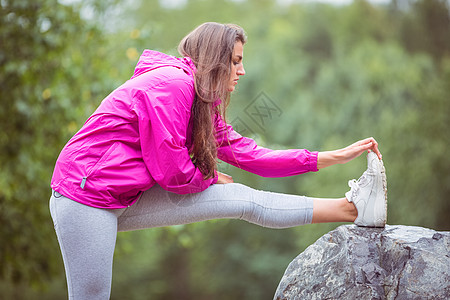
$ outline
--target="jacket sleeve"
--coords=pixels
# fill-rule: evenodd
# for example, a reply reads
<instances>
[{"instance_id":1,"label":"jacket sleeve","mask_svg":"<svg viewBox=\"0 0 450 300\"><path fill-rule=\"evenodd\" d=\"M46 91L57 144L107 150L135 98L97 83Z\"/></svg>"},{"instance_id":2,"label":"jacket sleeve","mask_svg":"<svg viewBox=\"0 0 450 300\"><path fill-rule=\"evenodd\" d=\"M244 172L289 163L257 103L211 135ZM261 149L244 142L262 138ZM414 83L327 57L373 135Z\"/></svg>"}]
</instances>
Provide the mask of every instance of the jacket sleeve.
<instances>
[{"instance_id":1,"label":"jacket sleeve","mask_svg":"<svg viewBox=\"0 0 450 300\"><path fill-rule=\"evenodd\" d=\"M136 100L135 111L138 118L139 134L143 159L153 179L165 190L181 194L193 193L202 191L217 181L217 175L213 178L204 180L201 172L192 162L186 144L186 138L194 90L192 85L187 81L179 79L172 79L144 91L138 91L135 96Z\"/></svg>"},{"instance_id":2,"label":"jacket sleeve","mask_svg":"<svg viewBox=\"0 0 450 300\"><path fill-rule=\"evenodd\" d=\"M317 166L317 160L318 152L311 152L305 149L273 150L258 146L254 140L246 137L242 136L233 130L232 126L225 123L218 113L215 117L216 138L218 145L218 158L225 162L242 169L264 177L283 177L301 174L311 171L318 171Z\"/></svg>"}]
</instances>

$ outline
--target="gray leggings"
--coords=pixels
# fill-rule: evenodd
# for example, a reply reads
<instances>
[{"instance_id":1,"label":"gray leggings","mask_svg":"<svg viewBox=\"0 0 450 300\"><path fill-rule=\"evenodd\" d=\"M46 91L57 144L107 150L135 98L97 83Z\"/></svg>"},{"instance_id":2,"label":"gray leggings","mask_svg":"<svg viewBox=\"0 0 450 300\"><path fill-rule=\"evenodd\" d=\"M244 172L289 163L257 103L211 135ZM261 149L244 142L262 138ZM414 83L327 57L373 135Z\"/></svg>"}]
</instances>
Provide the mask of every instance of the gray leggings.
<instances>
[{"instance_id":1,"label":"gray leggings","mask_svg":"<svg viewBox=\"0 0 450 300\"><path fill-rule=\"evenodd\" d=\"M272 228L286 228L311 223L313 208L313 200L307 197L268 192L255 190L240 184L232 183L230 184L214 184L201 193L184 195L180 195L165 191L160 186L155 186L143 193L139 200L130 207L121 209L103 209L90 207L69 199L54 191L50 200L50 210L63 257L67 279L69 299L109 299L111 287L113 256L118 231L127 231L148 228L192 223L207 220L224 218L241 219L262 226Z\"/></svg>"}]
</instances>

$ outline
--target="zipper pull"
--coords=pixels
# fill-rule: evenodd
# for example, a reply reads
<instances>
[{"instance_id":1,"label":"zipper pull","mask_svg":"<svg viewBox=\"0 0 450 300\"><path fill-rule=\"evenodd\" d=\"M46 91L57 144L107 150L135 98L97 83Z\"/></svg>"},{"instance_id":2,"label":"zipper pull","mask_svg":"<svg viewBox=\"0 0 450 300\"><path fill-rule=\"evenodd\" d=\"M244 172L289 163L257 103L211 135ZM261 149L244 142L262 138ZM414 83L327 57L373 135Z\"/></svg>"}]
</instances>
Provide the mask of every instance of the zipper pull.
<instances>
[{"instance_id":1,"label":"zipper pull","mask_svg":"<svg viewBox=\"0 0 450 300\"><path fill-rule=\"evenodd\" d=\"M87 178L88 177L83 177L82 180L80 187L83 189L84 189Z\"/></svg>"}]
</instances>

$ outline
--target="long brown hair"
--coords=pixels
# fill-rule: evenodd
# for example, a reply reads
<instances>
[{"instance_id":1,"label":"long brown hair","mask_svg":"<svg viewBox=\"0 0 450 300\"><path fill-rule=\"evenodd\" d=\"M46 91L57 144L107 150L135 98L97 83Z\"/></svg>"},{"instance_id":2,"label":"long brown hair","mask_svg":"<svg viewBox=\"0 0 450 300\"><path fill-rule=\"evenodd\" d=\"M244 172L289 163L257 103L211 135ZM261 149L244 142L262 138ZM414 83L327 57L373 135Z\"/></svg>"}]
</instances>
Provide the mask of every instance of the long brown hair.
<instances>
[{"instance_id":1,"label":"long brown hair","mask_svg":"<svg viewBox=\"0 0 450 300\"><path fill-rule=\"evenodd\" d=\"M212 22L207 22L199 26L182 39L178 47L179 53L183 56L187 56L191 58L197 69L195 76L195 85L196 95L192 106L191 117L193 132L193 145L190 150L192 160L202 173L205 179L212 178L217 167L217 147L214 132L213 117L215 113L220 113L225 121L225 112L229 102L230 94L228 90L228 86L231 70L231 66L233 51L235 43L239 41L244 45L247 39L244 30L240 27L234 24L223 24ZM221 99L221 104L217 106L212 105L217 99Z\"/></svg>"}]
</instances>

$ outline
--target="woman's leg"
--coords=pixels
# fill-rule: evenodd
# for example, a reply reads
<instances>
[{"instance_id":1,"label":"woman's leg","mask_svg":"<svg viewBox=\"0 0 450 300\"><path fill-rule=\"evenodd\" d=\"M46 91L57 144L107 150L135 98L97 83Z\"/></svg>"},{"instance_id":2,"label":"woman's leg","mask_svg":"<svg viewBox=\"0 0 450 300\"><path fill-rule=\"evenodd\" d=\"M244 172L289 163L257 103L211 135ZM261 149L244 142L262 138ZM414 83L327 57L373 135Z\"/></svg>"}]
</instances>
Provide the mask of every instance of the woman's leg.
<instances>
[{"instance_id":1,"label":"woman's leg","mask_svg":"<svg viewBox=\"0 0 450 300\"><path fill-rule=\"evenodd\" d=\"M192 223L206 220L226 218L241 219L264 227L275 228L286 228L311 223L313 212L313 200L307 197L261 191L256 190L240 184L231 183L229 184L217 184L213 185L203 192L194 194L180 195L165 191L160 186L155 186L144 192L141 198L134 204L123 212L118 219L118 231L124 231L148 228Z\"/></svg>"},{"instance_id":2,"label":"woman's leg","mask_svg":"<svg viewBox=\"0 0 450 300\"><path fill-rule=\"evenodd\" d=\"M374 152L369 152L367 158L368 168L358 180L349 180L350 191L345 194L346 198L333 200L325 199L314 199L314 204L313 223L344 221L350 221L359 226L378 227L384 227L386 223L387 213L387 183L385 169L383 163Z\"/></svg>"},{"instance_id":3,"label":"woman's leg","mask_svg":"<svg viewBox=\"0 0 450 300\"><path fill-rule=\"evenodd\" d=\"M345 198L335 199L325 199L313 198L314 204L314 208L313 212L312 223L317 223L340 222L352 222L357 218L358 213L354 204L350 202Z\"/></svg>"},{"instance_id":4,"label":"woman's leg","mask_svg":"<svg viewBox=\"0 0 450 300\"><path fill-rule=\"evenodd\" d=\"M50 209L61 250L65 267L67 280L69 299L109 299L111 287L112 269L113 255L115 246L117 231L117 210L98 209L81 204L63 196L54 191L50 200Z\"/></svg>"}]
</instances>

